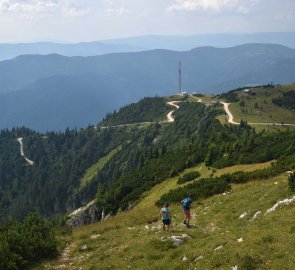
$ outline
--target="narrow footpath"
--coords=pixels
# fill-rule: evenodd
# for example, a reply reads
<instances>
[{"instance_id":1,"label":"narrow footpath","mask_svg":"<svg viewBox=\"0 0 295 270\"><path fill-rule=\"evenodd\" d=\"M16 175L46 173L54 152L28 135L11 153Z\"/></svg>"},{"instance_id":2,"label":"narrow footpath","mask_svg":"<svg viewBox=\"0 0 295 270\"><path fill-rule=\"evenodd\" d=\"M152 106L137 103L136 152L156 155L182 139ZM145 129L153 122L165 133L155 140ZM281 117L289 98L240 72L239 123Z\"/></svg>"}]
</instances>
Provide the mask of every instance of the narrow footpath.
<instances>
[{"instance_id":1,"label":"narrow footpath","mask_svg":"<svg viewBox=\"0 0 295 270\"><path fill-rule=\"evenodd\" d=\"M34 162L26 157L24 153L23 146L23 138L18 138L17 141L19 142L20 146L20 153L23 158L24 156L24 158L29 166L33 166L34 164Z\"/></svg>"}]
</instances>

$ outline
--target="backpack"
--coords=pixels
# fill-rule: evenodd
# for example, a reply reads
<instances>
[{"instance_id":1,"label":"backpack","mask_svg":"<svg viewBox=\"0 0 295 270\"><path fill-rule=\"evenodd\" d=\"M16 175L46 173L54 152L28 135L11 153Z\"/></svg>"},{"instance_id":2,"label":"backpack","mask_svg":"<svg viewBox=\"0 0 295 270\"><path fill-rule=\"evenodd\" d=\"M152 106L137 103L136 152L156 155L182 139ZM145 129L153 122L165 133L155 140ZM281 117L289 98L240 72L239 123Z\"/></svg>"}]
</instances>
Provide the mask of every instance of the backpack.
<instances>
[{"instance_id":1,"label":"backpack","mask_svg":"<svg viewBox=\"0 0 295 270\"><path fill-rule=\"evenodd\" d=\"M191 200L189 198L185 198L183 201L183 207L187 209L188 209L191 203Z\"/></svg>"},{"instance_id":2,"label":"backpack","mask_svg":"<svg viewBox=\"0 0 295 270\"><path fill-rule=\"evenodd\" d=\"M164 207L164 208L161 209L162 217L162 219L166 219L164 220L169 219L170 210L169 209Z\"/></svg>"}]
</instances>

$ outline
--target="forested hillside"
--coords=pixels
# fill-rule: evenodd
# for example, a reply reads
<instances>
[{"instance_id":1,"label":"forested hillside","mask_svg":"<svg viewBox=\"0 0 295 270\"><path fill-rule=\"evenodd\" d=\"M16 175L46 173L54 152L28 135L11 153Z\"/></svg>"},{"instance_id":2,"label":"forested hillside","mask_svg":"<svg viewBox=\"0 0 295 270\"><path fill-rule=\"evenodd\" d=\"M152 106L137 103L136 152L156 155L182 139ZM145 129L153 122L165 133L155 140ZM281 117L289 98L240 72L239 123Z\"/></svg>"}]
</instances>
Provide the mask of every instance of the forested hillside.
<instances>
[{"instance_id":1,"label":"forested hillside","mask_svg":"<svg viewBox=\"0 0 295 270\"><path fill-rule=\"evenodd\" d=\"M107 130L94 134L94 129L89 128L80 132L67 130L64 134L52 133L48 133L43 135L30 131L25 130L25 137L22 129L15 129L11 131L1 131L1 148L5 149L1 154L1 212L2 218L6 217L11 214L16 217L21 218L29 211L35 210L40 211L45 215L56 213L74 207L66 203L70 199L74 186L79 184L79 179L87 168L91 164L104 155L104 151L107 151L118 145L114 144L120 136L125 136L118 130L111 133ZM34 161L34 166L28 166L25 161L20 155L19 150L19 146L16 141L17 137L24 137L24 149L27 156ZM112 140L108 140L113 137L117 139Z\"/></svg>"},{"instance_id":2,"label":"forested hillside","mask_svg":"<svg viewBox=\"0 0 295 270\"><path fill-rule=\"evenodd\" d=\"M239 126L223 125L215 118L223 112L218 104L207 107L200 103L186 101L179 104L181 109L174 111L175 119L174 124L164 123L160 124L152 123L140 127L129 125L117 127L89 127L80 131L67 129L64 133L49 132L42 134L23 128L4 130L0 133L1 159L1 186L0 193L1 219L5 220L9 215L22 219L29 211L36 211L48 216L73 210L90 201L96 196L99 205L104 207L106 211L114 213L119 209L125 210L130 203L136 202L142 193L169 177L176 175L185 169L202 162L209 166L220 168L237 164L257 163L277 159L282 156L291 154L294 149L295 133L290 131L271 133L258 133L244 122ZM113 124L151 120L158 115L165 117L166 106L164 99L158 97L145 99L138 103L121 109L119 112L106 117ZM34 166L29 166L19 153L18 137L23 137L25 155L34 162ZM81 185L82 180L88 169L104 159L113 152L106 162L91 173L89 179ZM134 111L129 121L126 112ZM142 110L142 114L137 113Z\"/></svg>"},{"instance_id":3,"label":"forested hillside","mask_svg":"<svg viewBox=\"0 0 295 270\"><path fill-rule=\"evenodd\" d=\"M101 123L102 126L106 125L111 126L132 123L149 122L165 120L166 115L172 107L167 105L164 98L157 97L155 98L147 98L149 97L143 99L137 103L130 104L125 106L119 110L119 112L114 111L113 113L108 113Z\"/></svg>"},{"instance_id":4,"label":"forested hillside","mask_svg":"<svg viewBox=\"0 0 295 270\"><path fill-rule=\"evenodd\" d=\"M29 211L35 210L40 211L44 215L50 215L77 208L83 203L93 199L97 191L98 185L102 184L110 187L121 181L120 177L133 170L139 168L145 169L144 164L149 162L153 163L154 158L158 158L186 143L191 139L192 132L196 130L204 113L204 105L189 104L183 104L182 108L177 112L175 125L162 125L155 124L140 128L130 126L118 128L98 128L90 127L80 131L68 130L64 133L57 133L51 132L44 134L39 134L26 129L14 129L10 131L2 131L1 136L2 147L7 148L8 141L11 148L1 152L2 162L10 161L10 166L1 166L1 173L6 176L1 179L1 196L2 218L12 215L21 219ZM118 146L122 147L121 151L117 152L86 186L80 189L80 181L85 172L89 167ZM19 137L24 137L24 149L27 156L35 162L35 166L28 166L24 160L19 154L19 147L15 139ZM171 160L163 159L169 171L173 168L171 166L177 156L182 163L181 157L170 153ZM19 164L19 172L15 170L15 156ZM196 119L189 125L185 125L186 119ZM116 210L115 201L119 202L116 197L111 208ZM185 127L184 137L179 129ZM5 155L12 147L14 150ZM183 163L178 169L185 167ZM15 180L11 181L11 173Z\"/></svg>"}]
</instances>

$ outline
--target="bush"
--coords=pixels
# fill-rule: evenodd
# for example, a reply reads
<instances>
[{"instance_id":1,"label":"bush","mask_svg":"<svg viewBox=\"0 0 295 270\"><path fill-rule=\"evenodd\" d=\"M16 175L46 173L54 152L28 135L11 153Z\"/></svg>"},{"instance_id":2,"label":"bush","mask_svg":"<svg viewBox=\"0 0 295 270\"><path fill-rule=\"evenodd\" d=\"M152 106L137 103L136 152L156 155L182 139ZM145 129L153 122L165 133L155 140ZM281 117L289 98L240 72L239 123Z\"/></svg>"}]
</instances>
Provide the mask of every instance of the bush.
<instances>
[{"instance_id":1,"label":"bush","mask_svg":"<svg viewBox=\"0 0 295 270\"><path fill-rule=\"evenodd\" d=\"M48 222L44 220L37 214L31 214L21 223L15 220L9 220L7 223L0 227L0 269L12 270L27 269L32 265L44 259L52 258L57 256L57 241Z\"/></svg>"},{"instance_id":2,"label":"bush","mask_svg":"<svg viewBox=\"0 0 295 270\"><path fill-rule=\"evenodd\" d=\"M261 180L268 179L278 175L284 171L285 167L281 165L281 161L276 164L277 165L272 165L270 168L252 171L253 172L246 172L240 171L230 174L225 174L218 177L214 178L212 173L210 178L200 180L194 183L188 184L187 186L173 190L167 193L160 198L156 203L157 206L161 206L165 202L172 202L170 203L180 202L187 194L191 194L193 200L198 200L207 198L216 194L220 194L230 190L232 183L241 184L260 179ZM295 191L295 176L292 182L292 188L289 180L289 186Z\"/></svg>"},{"instance_id":3,"label":"bush","mask_svg":"<svg viewBox=\"0 0 295 270\"><path fill-rule=\"evenodd\" d=\"M196 171L197 172L192 172L185 174L178 179L177 184L181 184L197 179L200 175L200 173Z\"/></svg>"},{"instance_id":4,"label":"bush","mask_svg":"<svg viewBox=\"0 0 295 270\"><path fill-rule=\"evenodd\" d=\"M279 106L284 107L291 109L295 109L295 91L293 90L283 93L283 96L278 98L279 99L274 99L273 102L274 103Z\"/></svg>"},{"instance_id":5,"label":"bush","mask_svg":"<svg viewBox=\"0 0 295 270\"><path fill-rule=\"evenodd\" d=\"M295 174L291 174L289 177L289 182L288 180L289 187L293 193L294 191L295 193Z\"/></svg>"},{"instance_id":6,"label":"bush","mask_svg":"<svg viewBox=\"0 0 295 270\"><path fill-rule=\"evenodd\" d=\"M250 270L260 269L259 268L259 267L262 263L262 260L257 256L254 257L250 255L246 254L246 255L239 257L240 262L239 264L241 267L241 269Z\"/></svg>"},{"instance_id":7,"label":"bush","mask_svg":"<svg viewBox=\"0 0 295 270\"><path fill-rule=\"evenodd\" d=\"M157 206L161 206L165 202L169 202L174 203L179 202L188 195L189 193L194 201L207 198L216 194L220 194L230 190L232 188L227 180L228 179L221 177L216 178L202 179L194 183L188 185L184 187L173 190L162 196L156 203Z\"/></svg>"},{"instance_id":8,"label":"bush","mask_svg":"<svg viewBox=\"0 0 295 270\"><path fill-rule=\"evenodd\" d=\"M256 170L251 172L247 172L239 171L232 174L223 175L227 180L230 183L241 184L260 179L261 180L269 179L270 178L278 175L284 171L283 167L277 165L273 165L272 167L264 169Z\"/></svg>"}]
</instances>

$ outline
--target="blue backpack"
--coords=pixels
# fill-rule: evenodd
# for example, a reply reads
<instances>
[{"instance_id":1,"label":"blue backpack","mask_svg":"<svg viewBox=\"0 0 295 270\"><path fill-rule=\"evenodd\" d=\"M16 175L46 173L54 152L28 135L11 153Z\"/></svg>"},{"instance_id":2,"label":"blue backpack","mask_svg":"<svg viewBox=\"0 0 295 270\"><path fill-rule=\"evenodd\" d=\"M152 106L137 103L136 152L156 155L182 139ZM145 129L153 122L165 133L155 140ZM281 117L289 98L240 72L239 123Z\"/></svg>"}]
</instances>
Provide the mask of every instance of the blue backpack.
<instances>
[{"instance_id":1,"label":"blue backpack","mask_svg":"<svg viewBox=\"0 0 295 270\"><path fill-rule=\"evenodd\" d=\"M191 201L189 198L185 198L183 201L183 208L188 209L189 209L191 202Z\"/></svg>"}]
</instances>

